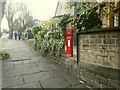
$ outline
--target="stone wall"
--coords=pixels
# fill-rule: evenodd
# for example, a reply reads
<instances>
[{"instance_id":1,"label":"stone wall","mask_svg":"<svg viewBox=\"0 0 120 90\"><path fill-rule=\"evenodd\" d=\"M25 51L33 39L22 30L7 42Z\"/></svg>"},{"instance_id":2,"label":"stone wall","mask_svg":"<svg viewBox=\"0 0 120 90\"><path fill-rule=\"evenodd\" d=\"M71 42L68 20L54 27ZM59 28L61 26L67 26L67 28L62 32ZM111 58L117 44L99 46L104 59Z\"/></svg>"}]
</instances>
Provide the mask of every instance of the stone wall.
<instances>
[{"instance_id":1,"label":"stone wall","mask_svg":"<svg viewBox=\"0 0 120 90\"><path fill-rule=\"evenodd\" d=\"M59 57L51 57L51 60L55 61L57 63L62 66L62 68L66 69L77 78L85 83L89 86L93 88L118 88L120 83L119 77L120 69L120 32L120 28L113 28L109 29L107 28L103 28L105 29L100 29L92 31L87 32L83 32L77 33L77 38L78 42L77 46L77 50L76 51L76 46L73 46L73 52L78 51L78 53L74 53L73 56L74 57L68 57L64 55L65 56ZM77 59L76 57L77 55Z\"/></svg>"},{"instance_id":2,"label":"stone wall","mask_svg":"<svg viewBox=\"0 0 120 90\"><path fill-rule=\"evenodd\" d=\"M118 50L118 46L119 48L118 43L119 42L118 39L119 33L117 32L104 32L102 33L98 33L88 34L82 35L82 33L79 37L79 50L80 54L79 52L80 58L78 58L82 61L87 62L98 65L102 66L107 67L118 69L118 57L120 54Z\"/></svg>"},{"instance_id":3,"label":"stone wall","mask_svg":"<svg viewBox=\"0 0 120 90\"><path fill-rule=\"evenodd\" d=\"M95 31L83 32L79 33L78 35L79 41L78 39L79 45L79 62L78 64L79 68L78 73L79 71L79 78L86 82L87 83L91 86L95 88L118 88L118 87L120 83L119 79L120 67L119 68L120 62L120 28L116 28L110 29L110 30L106 28L107 29L101 30L103 29Z\"/></svg>"}]
</instances>

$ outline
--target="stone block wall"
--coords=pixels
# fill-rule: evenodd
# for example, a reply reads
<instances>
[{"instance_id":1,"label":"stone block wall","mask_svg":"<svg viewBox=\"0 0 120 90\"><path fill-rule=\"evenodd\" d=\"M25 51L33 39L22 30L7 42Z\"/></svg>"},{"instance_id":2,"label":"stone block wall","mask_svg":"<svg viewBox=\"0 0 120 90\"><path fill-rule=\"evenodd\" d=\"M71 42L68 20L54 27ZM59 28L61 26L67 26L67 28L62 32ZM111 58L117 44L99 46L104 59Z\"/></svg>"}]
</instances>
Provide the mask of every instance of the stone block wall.
<instances>
[{"instance_id":1,"label":"stone block wall","mask_svg":"<svg viewBox=\"0 0 120 90\"><path fill-rule=\"evenodd\" d=\"M120 54L118 50L118 43L120 40L118 40L118 34L119 36L118 32L104 32L102 33L96 33L90 34L80 35L79 38L79 52L80 52L79 54L80 58L78 58L82 61L87 62L98 65L102 66L107 67L118 69L118 57Z\"/></svg>"},{"instance_id":2,"label":"stone block wall","mask_svg":"<svg viewBox=\"0 0 120 90\"><path fill-rule=\"evenodd\" d=\"M102 29L95 31L97 30L86 32L82 32L78 34L78 40L79 44L78 48L79 56L79 61L78 65L79 69L78 71L79 75L79 79L81 79L91 86L91 87L96 88L120 88L120 79L119 81L120 65L119 67L120 63L120 28L115 28L109 29L108 30L107 28L102 30Z\"/></svg>"}]
</instances>

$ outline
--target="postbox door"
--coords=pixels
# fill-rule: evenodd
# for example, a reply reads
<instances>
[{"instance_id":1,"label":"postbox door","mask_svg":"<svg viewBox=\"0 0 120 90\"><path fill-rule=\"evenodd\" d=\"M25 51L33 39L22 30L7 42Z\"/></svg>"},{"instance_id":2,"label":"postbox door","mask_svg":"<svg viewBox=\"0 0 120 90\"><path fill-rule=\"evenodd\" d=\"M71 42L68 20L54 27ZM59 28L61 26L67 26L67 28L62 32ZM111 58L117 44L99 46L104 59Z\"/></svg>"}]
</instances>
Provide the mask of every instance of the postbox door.
<instances>
[{"instance_id":1,"label":"postbox door","mask_svg":"<svg viewBox=\"0 0 120 90\"><path fill-rule=\"evenodd\" d=\"M70 30L71 31L66 31L66 55L69 56L73 56L73 52L72 39L72 31Z\"/></svg>"}]
</instances>

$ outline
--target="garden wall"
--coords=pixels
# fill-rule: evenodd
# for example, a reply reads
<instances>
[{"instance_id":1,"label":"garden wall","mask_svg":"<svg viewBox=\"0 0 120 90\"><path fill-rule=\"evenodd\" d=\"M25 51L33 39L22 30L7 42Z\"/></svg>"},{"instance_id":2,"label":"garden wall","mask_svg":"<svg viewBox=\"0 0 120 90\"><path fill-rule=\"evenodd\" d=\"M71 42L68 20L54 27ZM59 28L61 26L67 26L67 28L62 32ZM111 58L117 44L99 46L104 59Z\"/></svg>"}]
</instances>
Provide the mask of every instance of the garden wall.
<instances>
[{"instance_id":1,"label":"garden wall","mask_svg":"<svg viewBox=\"0 0 120 90\"><path fill-rule=\"evenodd\" d=\"M80 78L81 79L90 85L95 88L100 88L100 87L104 88L108 88L108 87L112 88L116 88L119 87L120 83L119 77L120 71L120 66L119 68L120 62L120 28L113 28L109 29L105 28L107 29L100 29L92 31L86 32L84 32L78 33L78 40L79 46L78 52L79 60L78 67L79 65L79 70L78 70Z\"/></svg>"},{"instance_id":2,"label":"garden wall","mask_svg":"<svg viewBox=\"0 0 120 90\"><path fill-rule=\"evenodd\" d=\"M120 84L119 74L120 72L120 28L110 28L112 29L104 28L105 29L101 28L102 29L97 29L92 31L84 32L78 32L77 35L77 47L73 44L74 45L73 48L74 54L73 52L73 57L66 57L65 55L61 57L51 57L51 60L53 60L59 64L63 66L63 68L65 68L78 79L83 81L93 88L118 88Z\"/></svg>"}]
</instances>

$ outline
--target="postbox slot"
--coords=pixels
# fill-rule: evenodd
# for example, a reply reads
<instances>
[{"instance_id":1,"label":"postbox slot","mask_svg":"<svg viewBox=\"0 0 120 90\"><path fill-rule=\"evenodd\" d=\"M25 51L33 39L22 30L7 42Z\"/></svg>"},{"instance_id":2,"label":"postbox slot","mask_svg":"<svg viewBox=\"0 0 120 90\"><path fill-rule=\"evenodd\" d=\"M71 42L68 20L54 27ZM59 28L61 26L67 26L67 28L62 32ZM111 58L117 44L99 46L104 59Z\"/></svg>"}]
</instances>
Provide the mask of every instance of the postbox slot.
<instances>
[{"instance_id":1,"label":"postbox slot","mask_svg":"<svg viewBox=\"0 0 120 90\"><path fill-rule=\"evenodd\" d=\"M70 36L70 34L67 34L67 36Z\"/></svg>"}]
</instances>

